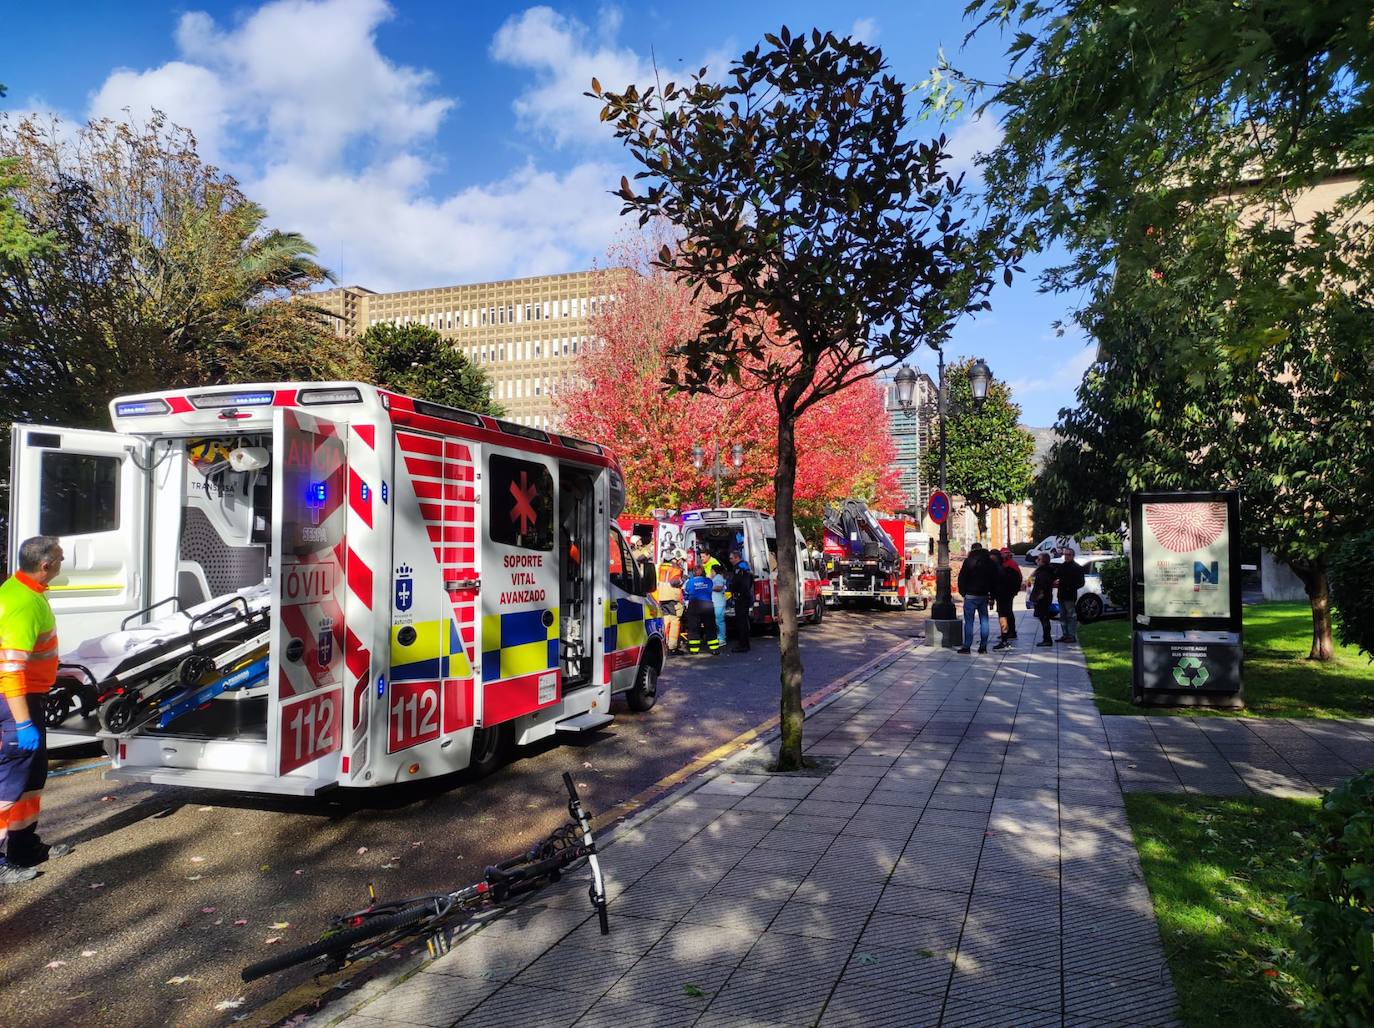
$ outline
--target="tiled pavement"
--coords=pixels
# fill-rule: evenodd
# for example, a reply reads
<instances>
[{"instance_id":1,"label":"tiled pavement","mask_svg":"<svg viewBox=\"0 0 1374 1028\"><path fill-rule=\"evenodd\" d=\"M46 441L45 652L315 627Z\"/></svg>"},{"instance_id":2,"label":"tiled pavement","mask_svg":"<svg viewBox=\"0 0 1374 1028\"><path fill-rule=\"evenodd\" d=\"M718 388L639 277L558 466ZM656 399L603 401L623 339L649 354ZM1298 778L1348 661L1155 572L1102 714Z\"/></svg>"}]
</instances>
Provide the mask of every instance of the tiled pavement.
<instances>
[{"instance_id":1,"label":"tiled pavement","mask_svg":"<svg viewBox=\"0 0 1374 1028\"><path fill-rule=\"evenodd\" d=\"M1330 780L1342 762L1370 761L1370 726L1157 718L1103 718L1097 714L1079 651L1023 646L978 657L913 646L807 717L808 752L839 761L827 778L722 773L613 840L603 853L609 881L611 935L601 937L587 902L585 876L567 880L466 939L444 957L362 1007L343 1022L352 1028L410 1025L739 1028L749 1026L1173 1025L1174 995L1116 776L1132 788L1272 791Z\"/></svg>"}]
</instances>

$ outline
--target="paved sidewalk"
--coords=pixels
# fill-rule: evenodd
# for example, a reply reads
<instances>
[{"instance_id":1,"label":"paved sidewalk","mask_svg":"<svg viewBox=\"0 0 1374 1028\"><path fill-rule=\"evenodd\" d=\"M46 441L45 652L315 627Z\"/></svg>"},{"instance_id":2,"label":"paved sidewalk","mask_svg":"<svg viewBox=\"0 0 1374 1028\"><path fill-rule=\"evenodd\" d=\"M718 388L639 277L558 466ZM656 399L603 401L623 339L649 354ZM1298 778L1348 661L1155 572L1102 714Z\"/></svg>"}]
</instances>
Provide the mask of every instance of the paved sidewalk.
<instances>
[{"instance_id":1,"label":"paved sidewalk","mask_svg":"<svg viewBox=\"0 0 1374 1028\"><path fill-rule=\"evenodd\" d=\"M1143 716L1105 716L1103 720L1121 785L1124 791L1179 792L1219 795L1315 796L1349 776L1374 765L1374 720L1263 719L1223 717Z\"/></svg>"},{"instance_id":2,"label":"paved sidewalk","mask_svg":"<svg viewBox=\"0 0 1374 1028\"><path fill-rule=\"evenodd\" d=\"M600 937L581 880L564 882L468 938L442 959L362 1007L344 1022L352 1028L398 1025L756 1026L795 1025L1172 1025L1174 995L1115 777L1107 734L1091 700L1085 667L1077 649L1033 649L1025 636L1019 650L973 657L914 646L808 718L809 753L840 761L828 777L720 774L614 840L603 855L610 882L610 936Z\"/></svg>"}]
</instances>

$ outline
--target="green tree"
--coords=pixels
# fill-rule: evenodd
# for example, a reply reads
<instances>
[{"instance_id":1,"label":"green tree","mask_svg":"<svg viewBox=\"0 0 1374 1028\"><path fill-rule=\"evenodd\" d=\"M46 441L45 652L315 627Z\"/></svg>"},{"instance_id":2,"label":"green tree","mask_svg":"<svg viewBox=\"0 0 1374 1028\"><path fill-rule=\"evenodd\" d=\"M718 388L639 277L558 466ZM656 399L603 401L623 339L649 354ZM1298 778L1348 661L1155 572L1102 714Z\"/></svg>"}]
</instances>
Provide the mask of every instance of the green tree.
<instances>
[{"instance_id":1,"label":"green tree","mask_svg":"<svg viewBox=\"0 0 1374 1028\"><path fill-rule=\"evenodd\" d=\"M1332 656L1327 570L1333 546L1357 527L1374 466L1367 437L1374 387L1363 353L1370 338L1374 254L1367 204L1374 198L1374 34L1367 3L1345 0L1305 5L1266 0L1235 4L1154 0L1111 6L1088 0L974 0L980 27L1008 29L1013 74L1003 83L975 82L946 67L932 92L935 106L972 97L981 108L1005 110L1003 140L983 165L992 203L1023 222L1040 245L1062 244L1070 258L1047 272L1045 286L1085 297L1075 317L1098 342L1102 362L1085 375L1077 409L1060 417L1065 442L1035 490L1055 503L1080 490L1091 505L1120 506L1133 488L1242 488L1249 536L1290 564L1303 580L1313 607L1313 659Z\"/></svg>"},{"instance_id":2,"label":"green tree","mask_svg":"<svg viewBox=\"0 0 1374 1028\"><path fill-rule=\"evenodd\" d=\"M687 282L706 305L702 329L674 349L681 362L669 375L669 385L695 392L731 393L744 380L771 394L778 414L775 482L781 627L781 770L802 766L801 662L797 630L794 519L797 419L817 402L856 382L893 368L924 344L942 343L959 315L984 309L997 270L1010 279L1012 255L1000 222L973 228L964 219L962 184L946 172L944 139L915 139L908 134L907 88L890 75L880 50L818 30L794 37L786 27L734 61L721 83L710 82L703 68L688 81L606 93L594 79L591 94L603 103L602 115L642 169L635 175L641 190L622 179L623 214L638 216L641 225L660 215L681 230L682 246L662 248L658 264Z\"/></svg>"},{"instance_id":3,"label":"green tree","mask_svg":"<svg viewBox=\"0 0 1374 1028\"><path fill-rule=\"evenodd\" d=\"M947 409L946 486L950 493L960 496L976 516L980 539L987 533L987 514L991 509L1025 499L1034 475L1032 459L1035 439L1019 425L1021 408L1012 401L1009 386L995 379L990 385L982 409L975 409L968 373L972 358L953 362L946 370ZM924 449L921 459L923 480L939 481L940 452L937 446Z\"/></svg>"},{"instance_id":4,"label":"green tree","mask_svg":"<svg viewBox=\"0 0 1374 1028\"><path fill-rule=\"evenodd\" d=\"M491 384L485 371L469 361L437 332L427 326L412 323L399 326L379 322L369 327L361 339L362 354L369 367L371 380L387 388L415 397L479 413L502 417L504 408L491 399Z\"/></svg>"}]
</instances>

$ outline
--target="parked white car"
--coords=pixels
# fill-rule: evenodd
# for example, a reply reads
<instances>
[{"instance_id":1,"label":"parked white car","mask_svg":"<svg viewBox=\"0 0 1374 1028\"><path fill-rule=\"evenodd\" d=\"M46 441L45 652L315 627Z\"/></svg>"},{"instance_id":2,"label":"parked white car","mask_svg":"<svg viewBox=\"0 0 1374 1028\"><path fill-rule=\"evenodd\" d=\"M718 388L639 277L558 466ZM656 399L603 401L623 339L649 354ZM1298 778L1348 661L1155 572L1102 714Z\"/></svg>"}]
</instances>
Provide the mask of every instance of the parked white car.
<instances>
[{"instance_id":1,"label":"parked white car","mask_svg":"<svg viewBox=\"0 0 1374 1028\"><path fill-rule=\"evenodd\" d=\"M1085 623L1093 622L1108 614L1125 612L1127 608L1127 597L1115 597L1107 595L1103 587L1098 569L1101 564L1107 561L1118 559L1119 554L1106 554L1077 559L1085 573L1085 583L1078 596L1076 605L1079 621Z\"/></svg>"}]
</instances>

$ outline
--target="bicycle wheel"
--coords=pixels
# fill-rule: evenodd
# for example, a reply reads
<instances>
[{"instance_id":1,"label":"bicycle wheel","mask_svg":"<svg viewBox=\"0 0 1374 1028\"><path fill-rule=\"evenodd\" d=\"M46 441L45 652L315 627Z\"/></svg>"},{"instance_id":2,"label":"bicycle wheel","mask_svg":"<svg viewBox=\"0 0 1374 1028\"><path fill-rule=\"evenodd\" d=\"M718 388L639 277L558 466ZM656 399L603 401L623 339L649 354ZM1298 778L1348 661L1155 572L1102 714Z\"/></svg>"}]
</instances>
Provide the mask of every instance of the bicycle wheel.
<instances>
[{"instance_id":1,"label":"bicycle wheel","mask_svg":"<svg viewBox=\"0 0 1374 1028\"><path fill-rule=\"evenodd\" d=\"M249 982L322 956L331 955L343 956L356 944L420 921L431 915L434 909L432 902L399 911L394 914L371 919L356 927L345 929L328 937L298 948L285 951L243 968L241 972L242 981Z\"/></svg>"}]
</instances>

